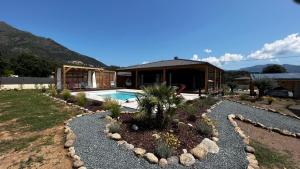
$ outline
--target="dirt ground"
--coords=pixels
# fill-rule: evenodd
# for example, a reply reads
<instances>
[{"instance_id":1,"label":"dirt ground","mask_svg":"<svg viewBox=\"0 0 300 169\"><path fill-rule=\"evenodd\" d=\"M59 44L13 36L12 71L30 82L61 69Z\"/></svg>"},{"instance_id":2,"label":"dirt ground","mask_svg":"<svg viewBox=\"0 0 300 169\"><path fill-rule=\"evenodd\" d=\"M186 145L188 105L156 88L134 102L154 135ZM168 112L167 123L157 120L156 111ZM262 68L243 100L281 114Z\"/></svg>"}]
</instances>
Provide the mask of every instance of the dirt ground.
<instances>
[{"instance_id":1,"label":"dirt ground","mask_svg":"<svg viewBox=\"0 0 300 169\"><path fill-rule=\"evenodd\" d=\"M0 156L0 168L6 169L34 168L45 169L55 168L58 169L68 168L72 168L72 164L70 159L67 155L67 151L64 148L63 144L64 140L63 133L63 126L58 126L39 132L31 132L23 133L3 131L0 132L0 141L11 140L15 138L19 139L23 137L38 136L37 141L31 142L29 146L24 149L17 151L12 150L1 155ZM13 122L11 121L7 124L12 124ZM1 127L5 126L2 122Z\"/></svg>"},{"instance_id":2,"label":"dirt ground","mask_svg":"<svg viewBox=\"0 0 300 169\"><path fill-rule=\"evenodd\" d=\"M300 139L299 139L292 137L285 136L256 127L247 123L242 122L237 120L238 126L244 131L246 135L250 136L250 138L259 142L267 146L272 149L284 154L288 154L291 155L292 160L299 168L300 164Z\"/></svg>"}]
</instances>

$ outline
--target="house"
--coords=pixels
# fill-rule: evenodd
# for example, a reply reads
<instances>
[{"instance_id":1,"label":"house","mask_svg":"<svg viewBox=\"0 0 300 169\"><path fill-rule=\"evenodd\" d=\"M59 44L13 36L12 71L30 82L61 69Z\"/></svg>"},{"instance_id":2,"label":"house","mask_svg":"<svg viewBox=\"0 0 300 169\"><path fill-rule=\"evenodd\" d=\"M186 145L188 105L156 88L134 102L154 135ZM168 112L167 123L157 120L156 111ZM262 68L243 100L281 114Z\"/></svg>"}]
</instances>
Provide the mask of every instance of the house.
<instances>
[{"instance_id":1,"label":"house","mask_svg":"<svg viewBox=\"0 0 300 169\"><path fill-rule=\"evenodd\" d=\"M165 83L171 86L185 86L185 92L201 92L201 90L205 91L206 93L210 91L216 91L220 89L223 82L222 80L224 71L221 69L207 62L191 60L183 59L176 57L172 60L165 60L143 64L126 67L117 70L117 86L122 87L133 88L138 89L144 86L147 86L155 84Z\"/></svg>"},{"instance_id":2,"label":"house","mask_svg":"<svg viewBox=\"0 0 300 169\"><path fill-rule=\"evenodd\" d=\"M55 78L55 82L57 89L108 89L116 86L116 72L103 69L103 68L88 67L78 66L67 65L63 65L62 67L57 68Z\"/></svg>"},{"instance_id":3,"label":"house","mask_svg":"<svg viewBox=\"0 0 300 169\"><path fill-rule=\"evenodd\" d=\"M277 82L278 87L276 88L281 90L284 89L293 93L293 97L299 99L300 97L300 73L269 73L265 74L251 74L250 77L250 94L253 95L254 91L254 81L257 80L266 78L271 79Z\"/></svg>"}]
</instances>

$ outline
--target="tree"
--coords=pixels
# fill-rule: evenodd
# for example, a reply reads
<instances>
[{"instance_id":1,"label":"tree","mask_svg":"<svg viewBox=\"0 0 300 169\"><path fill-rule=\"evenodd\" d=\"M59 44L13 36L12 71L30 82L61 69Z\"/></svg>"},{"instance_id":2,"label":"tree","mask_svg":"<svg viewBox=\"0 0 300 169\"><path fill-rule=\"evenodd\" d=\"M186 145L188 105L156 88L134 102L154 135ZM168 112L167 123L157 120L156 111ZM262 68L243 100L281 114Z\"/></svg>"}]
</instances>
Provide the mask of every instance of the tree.
<instances>
[{"instance_id":1,"label":"tree","mask_svg":"<svg viewBox=\"0 0 300 169\"><path fill-rule=\"evenodd\" d=\"M268 66L263 69L263 73L284 73L288 71L282 66L277 64L272 65Z\"/></svg>"},{"instance_id":2,"label":"tree","mask_svg":"<svg viewBox=\"0 0 300 169\"><path fill-rule=\"evenodd\" d=\"M238 87L236 86L238 86L236 82L228 82L227 85L230 89L231 91L232 94L234 90L234 89Z\"/></svg>"},{"instance_id":3,"label":"tree","mask_svg":"<svg viewBox=\"0 0 300 169\"><path fill-rule=\"evenodd\" d=\"M15 73L16 74L20 76L24 76L41 77L48 77L52 72L52 63L46 60L38 58L32 55L26 54L22 54L14 58L13 58L10 60L11 68Z\"/></svg>"},{"instance_id":4,"label":"tree","mask_svg":"<svg viewBox=\"0 0 300 169\"><path fill-rule=\"evenodd\" d=\"M294 0L294 2L298 3L299 4L300 4L300 0Z\"/></svg>"},{"instance_id":5,"label":"tree","mask_svg":"<svg viewBox=\"0 0 300 169\"><path fill-rule=\"evenodd\" d=\"M254 81L254 85L258 88L259 92L259 97L265 96L264 95L264 94L266 90L274 88L276 85L275 81L274 81L271 79L265 78L261 78L263 79L259 79Z\"/></svg>"},{"instance_id":6,"label":"tree","mask_svg":"<svg viewBox=\"0 0 300 169\"><path fill-rule=\"evenodd\" d=\"M7 67L7 62L5 61L1 58L0 59L0 76L3 75L4 72Z\"/></svg>"},{"instance_id":7,"label":"tree","mask_svg":"<svg viewBox=\"0 0 300 169\"><path fill-rule=\"evenodd\" d=\"M149 119L153 117L154 114L155 118L156 127L163 129L170 121L175 114L176 110L176 109L182 102L182 98L176 95L176 92L174 88L165 84L161 84L163 85L157 85L149 87L147 87L143 89L144 93L139 97L138 98L138 102L140 111L145 113L146 117Z\"/></svg>"}]
</instances>

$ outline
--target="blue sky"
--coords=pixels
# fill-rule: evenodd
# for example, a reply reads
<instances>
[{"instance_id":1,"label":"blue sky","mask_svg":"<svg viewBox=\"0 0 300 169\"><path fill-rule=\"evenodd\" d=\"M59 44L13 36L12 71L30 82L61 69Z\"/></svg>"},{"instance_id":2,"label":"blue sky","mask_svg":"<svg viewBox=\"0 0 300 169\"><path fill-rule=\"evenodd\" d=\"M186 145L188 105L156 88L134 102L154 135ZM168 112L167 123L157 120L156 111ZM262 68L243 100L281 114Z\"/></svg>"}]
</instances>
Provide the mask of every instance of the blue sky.
<instances>
[{"instance_id":1,"label":"blue sky","mask_svg":"<svg viewBox=\"0 0 300 169\"><path fill-rule=\"evenodd\" d=\"M274 63L300 64L300 37L295 33L300 33L300 6L291 0L253 0L249 1L233 0L128 0L98 0L88 1L78 0L74 1L68 0L53 0L49 1L31 0L2 0L0 7L0 19L16 27L44 37L49 37L69 48L80 53L93 57L109 65L118 65L123 66L164 59L171 59L175 56L188 59L195 59L209 61L226 69L236 69L257 64ZM266 59L264 60L252 61L255 59ZM240 61L250 59L251 61Z\"/></svg>"}]
</instances>

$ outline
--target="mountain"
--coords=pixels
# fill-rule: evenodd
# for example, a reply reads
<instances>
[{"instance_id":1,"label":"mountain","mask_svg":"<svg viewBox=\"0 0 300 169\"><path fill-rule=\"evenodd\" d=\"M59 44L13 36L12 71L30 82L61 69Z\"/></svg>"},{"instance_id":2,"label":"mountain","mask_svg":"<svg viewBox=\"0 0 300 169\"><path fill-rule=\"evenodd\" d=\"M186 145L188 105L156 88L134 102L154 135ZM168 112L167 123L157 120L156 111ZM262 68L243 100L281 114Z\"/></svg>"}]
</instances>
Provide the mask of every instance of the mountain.
<instances>
[{"instance_id":1,"label":"mountain","mask_svg":"<svg viewBox=\"0 0 300 169\"><path fill-rule=\"evenodd\" d=\"M80 65L98 67L106 67L105 64L95 59L81 54L73 51L65 47L60 44L49 38L40 37L32 34L32 33L20 30L13 27L4 22L0 22L0 57L5 59L9 59L16 56L20 55L21 53L25 53L33 55L37 57L52 61L58 64L65 64Z\"/></svg>"},{"instance_id":2,"label":"mountain","mask_svg":"<svg viewBox=\"0 0 300 169\"><path fill-rule=\"evenodd\" d=\"M258 65L250 67L242 68L240 70L251 72L260 72L258 73L262 72L263 68L267 67L268 66L273 65L271 64L267 64L263 65ZM294 65L286 64L281 65L286 68L286 70L290 73L300 73L300 65Z\"/></svg>"}]
</instances>

